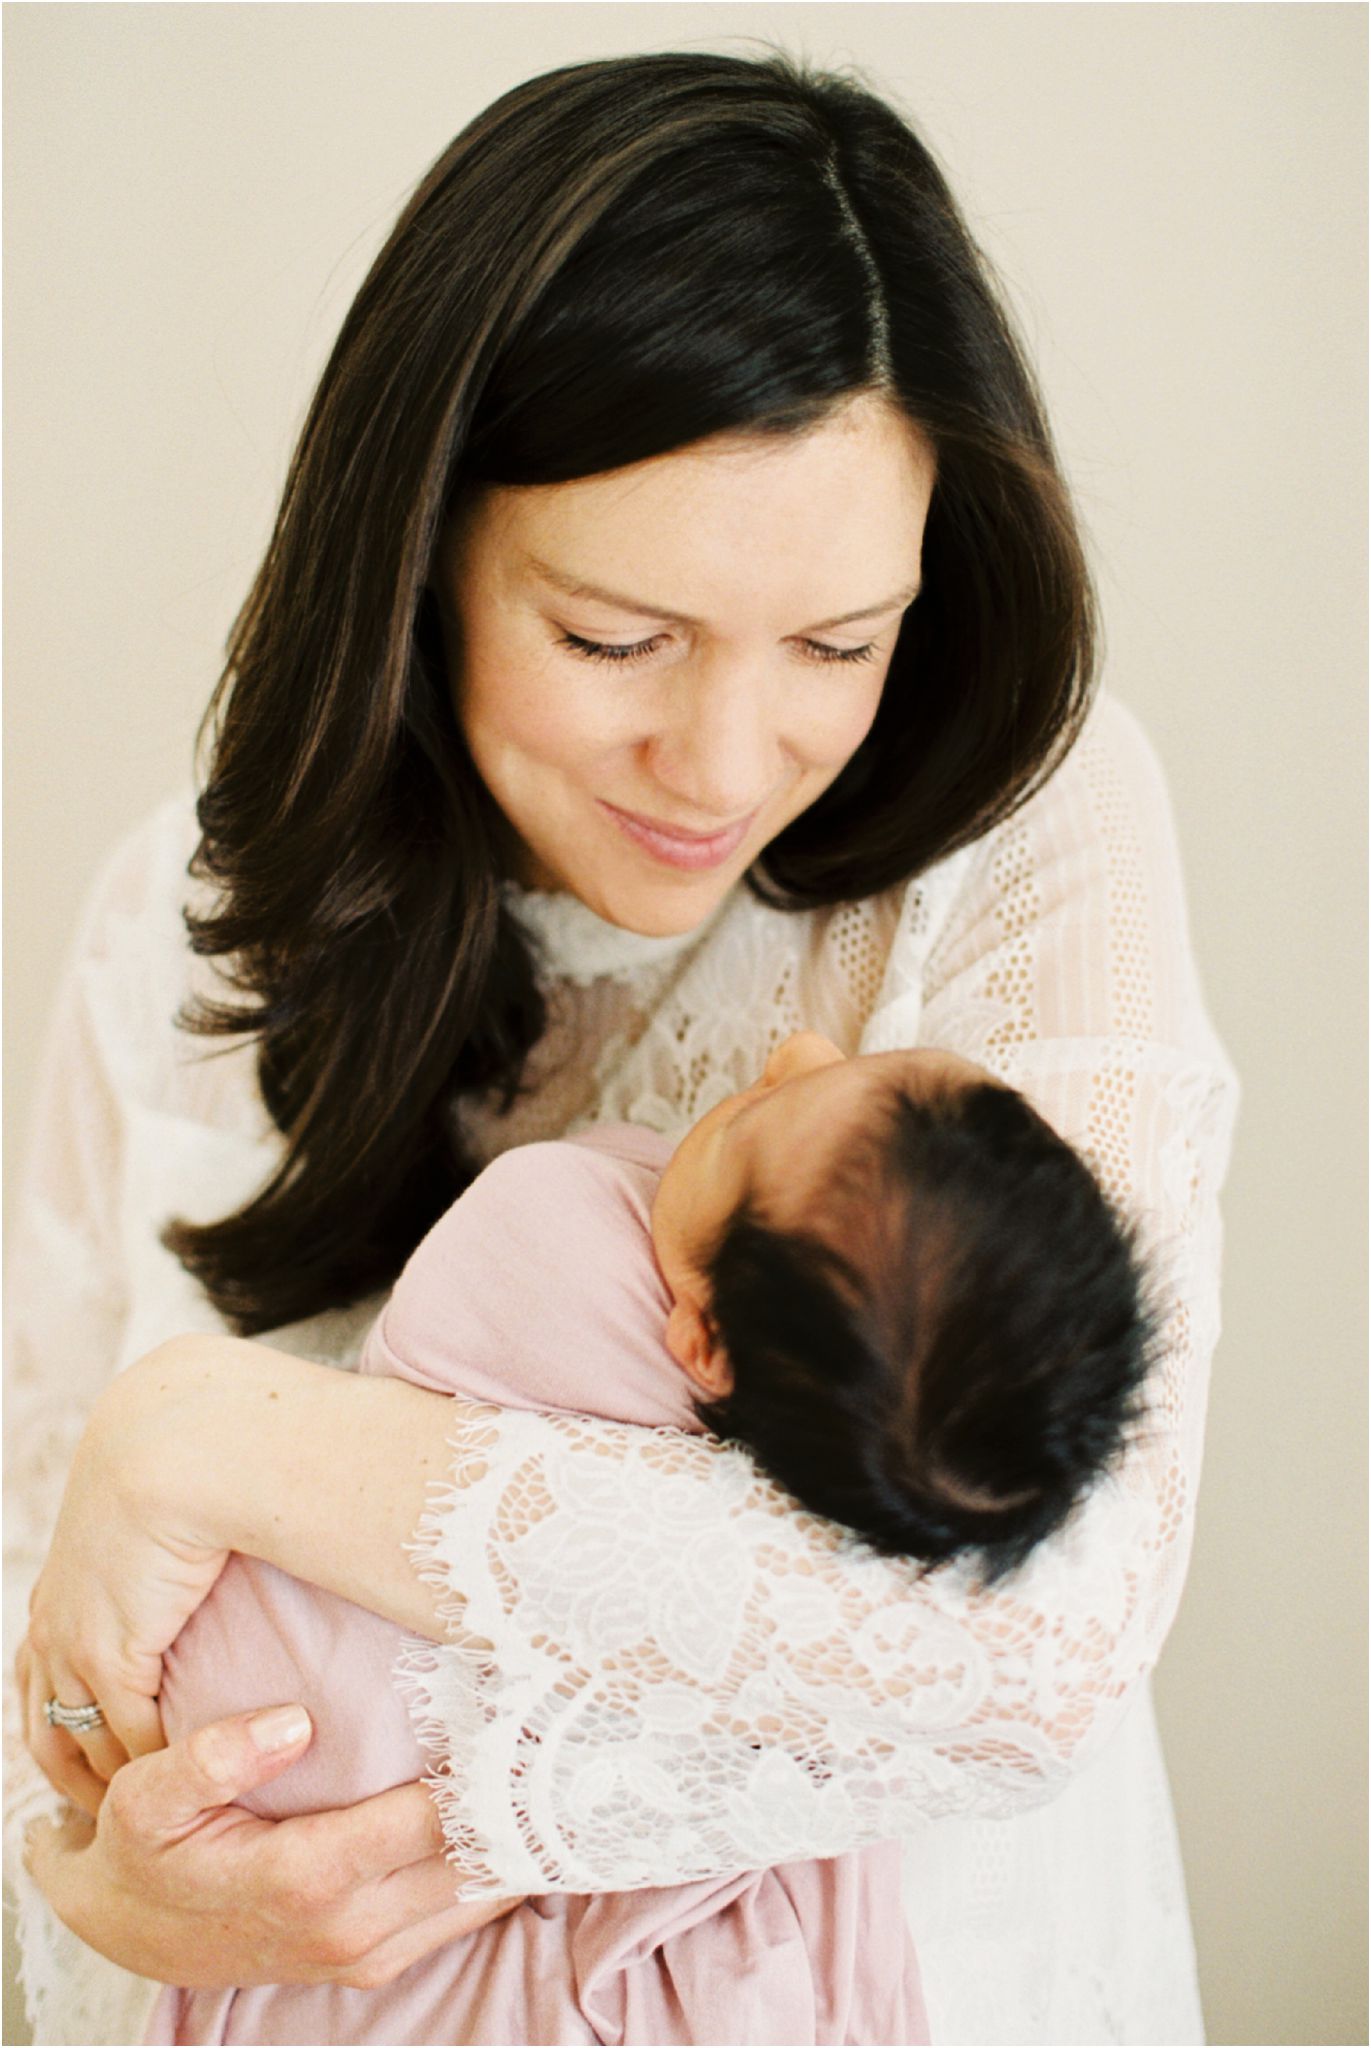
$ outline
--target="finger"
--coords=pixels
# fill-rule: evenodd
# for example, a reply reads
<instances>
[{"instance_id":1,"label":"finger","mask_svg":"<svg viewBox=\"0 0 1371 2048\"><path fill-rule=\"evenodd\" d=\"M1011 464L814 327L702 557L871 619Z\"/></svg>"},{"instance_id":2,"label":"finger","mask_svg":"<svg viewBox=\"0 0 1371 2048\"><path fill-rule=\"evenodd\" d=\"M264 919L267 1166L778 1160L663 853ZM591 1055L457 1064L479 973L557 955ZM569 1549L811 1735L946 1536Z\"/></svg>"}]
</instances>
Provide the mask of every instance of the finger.
<instances>
[{"instance_id":1,"label":"finger","mask_svg":"<svg viewBox=\"0 0 1371 2048\"><path fill-rule=\"evenodd\" d=\"M67 1800L84 1815L94 1820L98 1815L108 1788L105 1780L97 1775L77 1756L64 1764L61 1783L57 1786Z\"/></svg>"},{"instance_id":2,"label":"finger","mask_svg":"<svg viewBox=\"0 0 1371 2048\"><path fill-rule=\"evenodd\" d=\"M23 1865L50 1903L60 1912L63 1899L69 1896L75 1859L93 1841L94 1822L84 1814L72 1813L59 1824L43 1819L31 1823L24 1835Z\"/></svg>"},{"instance_id":3,"label":"finger","mask_svg":"<svg viewBox=\"0 0 1371 2048\"><path fill-rule=\"evenodd\" d=\"M291 1705L234 1716L202 1727L186 1739L130 1762L121 1779L121 1814L142 1837L153 1840L182 1838L207 1811L227 1806L247 1792L279 1776L302 1755L312 1736L312 1725L303 1707Z\"/></svg>"},{"instance_id":4,"label":"finger","mask_svg":"<svg viewBox=\"0 0 1371 2048\"><path fill-rule=\"evenodd\" d=\"M442 1855L435 1855L396 1870L369 1889L368 1904L384 1911L392 1921L387 1934L400 1932L421 1920L446 1911L458 1903L455 1896L462 1874ZM467 1903L463 1909L473 1915L475 1909Z\"/></svg>"},{"instance_id":5,"label":"finger","mask_svg":"<svg viewBox=\"0 0 1371 2048\"><path fill-rule=\"evenodd\" d=\"M106 1782L129 1760L129 1753L114 1731L107 1724L90 1730L64 1730L75 1742L78 1753L96 1776ZM79 1674L55 1661L50 1673L52 1682L49 1697L55 1697L65 1706L76 1707L95 1703L90 1686Z\"/></svg>"},{"instance_id":6,"label":"finger","mask_svg":"<svg viewBox=\"0 0 1371 2048\"><path fill-rule=\"evenodd\" d=\"M108 1789L108 1782L88 1766L78 1761L71 1766L69 1775L70 1787L67 1796L83 1815L94 1821L98 1816Z\"/></svg>"},{"instance_id":7,"label":"finger","mask_svg":"<svg viewBox=\"0 0 1371 2048\"><path fill-rule=\"evenodd\" d=\"M97 1813L105 1786L92 1770L70 1733L47 1725L44 1707L53 1690L35 1653L26 1660L25 1744L50 1782L85 1813Z\"/></svg>"},{"instance_id":8,"label":"finger","mask_svg":"<svg viewBox=\"0 0 1371 2048\"><path fill-rule=\"evenodd\" d=\"M86 1678L70 1668L59 1668L54 1661L52 1690L65 1705L79 1705L97 1697L105 1718L105 1727L99 1732L101 1756L112 1762L108 1775L135 1756L146 1754L165 1745L157 1701L113 1678L101 1678L94 1688ZM92 1763L96 1758L88 1738L84 1738Z\"/></svg>"},{"instance_id":9,"label":"finger","mask_svg":"<svg viewBox=\"0 0 1371 2048\"><path fill-rule=\"evenodd\" d=\"M109 1730L124 1752L125 1760L149 1754L166 1747L159 1706L156 1699L120 1686L105 1685L102 1702Z\"/></svg>"},{"instance_id":10,"label":"finger","mask_svg":"<svg viewBox=\"0 0 1371 2048\"><path fill-rule=\"evenodd\" d=\"M89 1731L71 1731L92 1773L103 1783L107 1783L120 1768L130 1760L124 1746L108 1727L103 1727Z\"/></svg>"},{"instance_id":11,"label":"finger","mask_svg":"<svg viewBox=\"0 0 1371 2048\"><path fill-rule=\"evenodd\" d=\"M388 1981L443 1946L460 1939L512 1911L524 1901L499 1899L475 1903L459 1903L429 1916L377 1944L361 1961L367 1972L384 1972L384 1981Z\"/></svg>"},{"instance_id":12,"label":"finger","mask_svg":"<svg viewBox=\"0 0 1371 2048\"><path fill-rule=\"evenodd\" d=\"M165 1741L157 1699L132 1688L116 1677L102 1675L94 1685L73 1667L54 1655L52 1666L46 1675L52 1679L44 1698L55 1697L66 1705L80 1705L99 1700L105 1724L99 1745L98 1766L106 1778L131 1758L163 1747ZM17 1661L44 1661L29 1637L24 1639ZM96 1753L91 1751L90 1761L97 1762Z\"/></svg>"},{"instance_id":13,"label":"finger","mask_svg":"<svg viewBox=\"0 0 1371 2048\"><path fill-rule=\"evenodd\" d=\"M442 1856L445 1840L435 1802L423 1785L414 1781L346 1807L292 1821L289 1826L308 1830L318 1838L310 1844L311 1853L333 1860L346 1859L360 1883L379 1881L401 1868ZM450 1882L457 1881L449 1869Z\"/></svg>"}]
</instances>

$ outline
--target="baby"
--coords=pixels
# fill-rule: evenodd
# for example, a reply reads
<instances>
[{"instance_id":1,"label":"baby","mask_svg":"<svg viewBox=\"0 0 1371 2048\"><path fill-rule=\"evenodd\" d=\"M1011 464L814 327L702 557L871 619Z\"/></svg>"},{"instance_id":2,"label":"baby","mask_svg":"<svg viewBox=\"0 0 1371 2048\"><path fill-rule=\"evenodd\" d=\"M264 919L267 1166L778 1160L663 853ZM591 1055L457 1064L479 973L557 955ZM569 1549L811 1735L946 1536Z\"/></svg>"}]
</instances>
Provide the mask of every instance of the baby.
<instances>
[{"instance_id":1,"label":"baby","mask_svg":"<svg viewBox=\"0 0 1371 2048\"><path fill-rule=\"evenodd\" d=\"M826 1041L801 1033L776 1051L759 1083L705 1115L678 1144L623 1126L499 1156L424 1238L368 1336L360 1368L474 1399L715 1432L741 1442L802 1503L891 1552L937 1562L965 1552L988 1579L1014 1566L1061 1521L1119 1450L1139 1400L1150 1335L1131 1245L1083 1163L1016 1094L958 1056L928 1048L847 1059ZM666 1889L534 1899L427 1958L383 1990L293 1986L164 1994L147 2038L167 2042L669 2041L910 2042L928 2039L916 1963L904 1928L897 1843L841 1857ZM161 1704L169 1740L219 1715L290 1699L310 1708L316 1735L302 1761L246 1803L270 1818L348 1803L432 1770L390 1676L401 1642L392 1625L252 1559L235 1557L167 1656Z\"/></svg>"}]
</instances>

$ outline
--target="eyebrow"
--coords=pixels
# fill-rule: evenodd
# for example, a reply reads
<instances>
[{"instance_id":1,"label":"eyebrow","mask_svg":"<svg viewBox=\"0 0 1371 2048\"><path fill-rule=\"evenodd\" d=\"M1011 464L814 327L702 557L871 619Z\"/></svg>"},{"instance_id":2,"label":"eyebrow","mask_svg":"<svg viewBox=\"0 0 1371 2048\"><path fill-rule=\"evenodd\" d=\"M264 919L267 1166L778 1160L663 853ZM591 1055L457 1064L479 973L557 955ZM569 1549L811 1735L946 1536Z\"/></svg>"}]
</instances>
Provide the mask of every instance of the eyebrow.
<instances>
[{"instance_id":1,"label":"eyebrow","mask_svg":"<svg viewBox=\"0 0 1371 2048\"><path fill-rule=\"evenodd\" d=\"M582 580L557 569L529 554L524 558L537 575L567 596L590 599L644 617L659 619L682 626L698 626L702 621ZM823 631L903 608L919 595L921 585L917 582L887 599L836 617L813 623L805 631Z\"/></svg>"}]
</instances>

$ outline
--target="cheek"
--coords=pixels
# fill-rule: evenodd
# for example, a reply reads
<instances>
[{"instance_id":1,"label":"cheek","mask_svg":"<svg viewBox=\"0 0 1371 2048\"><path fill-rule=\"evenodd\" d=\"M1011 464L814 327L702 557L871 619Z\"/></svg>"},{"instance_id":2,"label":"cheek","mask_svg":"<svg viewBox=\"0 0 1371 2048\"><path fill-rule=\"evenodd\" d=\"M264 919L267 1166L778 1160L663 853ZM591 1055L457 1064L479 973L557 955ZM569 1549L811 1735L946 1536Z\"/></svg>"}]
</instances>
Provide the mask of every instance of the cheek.
<instances>
[{"instance_id":1,"label":"cheek","mask_svg":"<svg viewBox=\"0 0 1371 2048\"><path fill-rule=\"evenodd\" d=\"M459 719L478 765L487 766L515 757L552 768L570 768L593 761L631 738L610 691L598 686L600 679L568 673L565 664L549 657L546 647L492 642L469 648L457 697Z\"/></svg>"},{"instance_id":2,"label":"cheek","mask_svg":"<svg viewBox=\"0 0 1371 2048\"><path fill-rule=\"evenodd\" d=\"M802 715L792 723L788 742L790 751L803 765L819 770L837 772L860 746L872 726L881 698L885 675L883 669L868 678L838 677L825 692L815 691L807 698Z\"/></svg>"}]
</instances>

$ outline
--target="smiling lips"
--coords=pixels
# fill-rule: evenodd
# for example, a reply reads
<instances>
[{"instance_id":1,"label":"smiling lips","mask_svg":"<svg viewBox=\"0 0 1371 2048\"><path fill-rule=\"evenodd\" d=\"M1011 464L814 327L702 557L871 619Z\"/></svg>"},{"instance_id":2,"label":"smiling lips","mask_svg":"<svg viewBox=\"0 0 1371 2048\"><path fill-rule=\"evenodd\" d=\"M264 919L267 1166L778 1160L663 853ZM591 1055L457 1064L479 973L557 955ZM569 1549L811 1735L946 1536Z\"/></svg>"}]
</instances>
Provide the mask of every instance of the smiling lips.
<instances>
[{"instance_id":1,"label":"smiling lips","mask_svg":"<svg viewBox=\"0 0 1371 2048\"><path fill-rule=\"evenodd\" d=\"M684 832L598 799L599 806L613 820L632 843L663 864L680 870L705 871L718 867L730 859L742 844L757 815L756 811L721 831L706 835Z\"/></svg>"}]
</instances>

